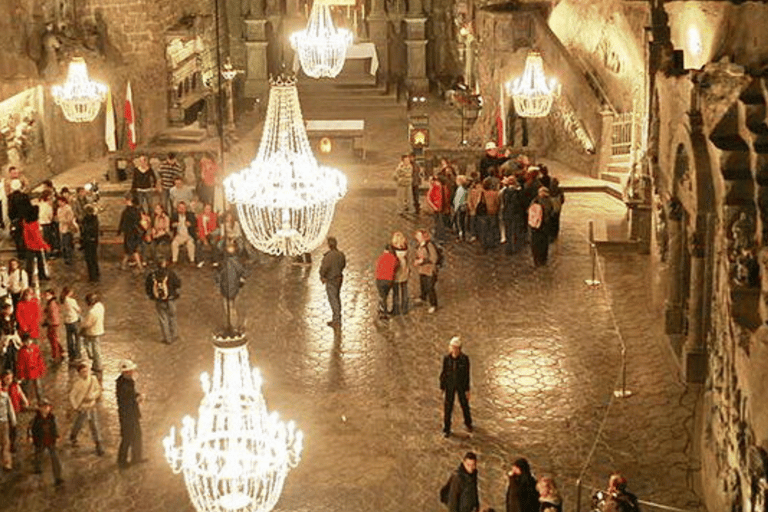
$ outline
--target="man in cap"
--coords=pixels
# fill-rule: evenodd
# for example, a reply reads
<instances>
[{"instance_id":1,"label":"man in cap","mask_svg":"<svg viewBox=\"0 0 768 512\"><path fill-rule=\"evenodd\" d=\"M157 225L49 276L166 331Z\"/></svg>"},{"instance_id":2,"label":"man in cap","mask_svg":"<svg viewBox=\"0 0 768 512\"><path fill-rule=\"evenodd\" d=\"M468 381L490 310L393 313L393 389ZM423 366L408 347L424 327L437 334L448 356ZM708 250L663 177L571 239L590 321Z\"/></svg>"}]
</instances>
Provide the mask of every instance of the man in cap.
<instances>
[{"instance_id":1,"label":"man in cap","mask_svg":"<svg viewBox=\"0 0 768 512\"><path fill-rule=\"evenodd\" d=\"M444 424L443 433L446 438L451 435L451 421L455 395L458 394L459 401L462 409L465 425L468 432L473 432L471 413L469 405L470 393L470 362L468 356L461 352L462 341L458 336L454 336L449 343L449 353L444 356L442 370L440 376L440 388L444 393Z\"/></svg>"},{"instance_id":2,"label":"man in cap","mask_svg":"<svg viewBox=\"0 0 768 512\"><path fill-rule=\"evenodd\" d=\"M118 451L118 466L122 469L128 467L128 450L130 449L132 454L131 461L134 464L146 461L142 457L142 439L140 423L140 413L139 406L143 398L141 394L136 391L134 379L137 367L132 360L123 360L120 364L121 375L116 380L116 390L121 440Z\"/></svg>"},{"instance_id":3,"label":"man in cap","mask_svg":"<svg viewBox=\"0 0 768 512\"><path fill-rule=\"evenodd\" d=\"M497 167L506 162L507 158L500 154L495 143L491 141L485 144L485 153L481 159L478 166L481 181L490 175L490 169L493 167Z\"/></svg>"}]
</instances>

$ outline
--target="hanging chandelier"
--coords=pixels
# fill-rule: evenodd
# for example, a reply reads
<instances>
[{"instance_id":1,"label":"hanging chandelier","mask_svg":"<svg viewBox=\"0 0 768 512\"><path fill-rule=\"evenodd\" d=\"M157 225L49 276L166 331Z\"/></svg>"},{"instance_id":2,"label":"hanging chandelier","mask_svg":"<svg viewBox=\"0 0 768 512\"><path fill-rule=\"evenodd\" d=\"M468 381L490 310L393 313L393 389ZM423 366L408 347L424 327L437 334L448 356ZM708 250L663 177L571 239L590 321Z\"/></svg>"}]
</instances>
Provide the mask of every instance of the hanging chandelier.
<instances>
[{"instance_id":1,"label":"hanging chandelier","mask_svg":"<svg viewBox=\"0 0 768 512\"><path fill-rule=\"evenodd\" d=\"M176 446L177 436L174 427L163 441L166 457L174 472L183 474L191 501L198 512L267 512L272 510L280 497L285 479L289 470L299 464L303 435L292 422L286 424L278 419L277 413L268 413L261 389L261 377L257 368L251 371L246 339L242 333L227 336L214 336L215 355L213 381L206 372L200 376L205 394L199 408L198 424L189 416L184 417L180 434L181 444Z\"/></svg>"},{"instance_id":2,"label":"hanging chandelier","mask_svg":"<svg viewBox=\"0 0 768 512\"><path fill-rule=\"evenodd\" d=\"M319 166L311 150L301 112L295 78L272 80L264 129L257 156L250 166L225 178L224 185L227 200L237 206L241 225L249 241L259 250L270 254L294 256L310 252L323 243L333 218L336 203L346 192L346 176L337 169Z\"/></svg>"},{"instance_id":3,"label":"hanging chandelier","mask_svg":"<svg viewBox=\"0 0 768 512\"><path fill-rule=\"evenodd\" d=\"M296 51L302 68L307 75L314 78L335 77L340 73L344 64L347 50L352 43L353 37L349 30L334 27L330 11L330 7L325 0L315 0L313 4L305 30L293 33L290 37L291 46Z\"/></svg>"},{"instance_id":4,"label":"hanging chandelier","mask_svg":"<svg viewBox=\"0 0 768 512\"><path fill-rule=\"evenodd\" d=\"M544 117L549 114L555 97L560 94L560 86L555 78L551 78L548 83L544 73L541 52L531 51L527 55L523 74L512 82L507 84L507 92L513 99L515 110L519 116L535 118Z\"/></svg>"},{"instance_id":5,"label":"hanging chandelier","mask_svg":"<svg viewBox=\"0 0 768 512\"><path fill-rule=\"evenodd\" d=\"M83 58L75 57L69 64L67 80L63 85L52 86L52 95L56 104L60 106L66 119L71 122L92 122L99 113L101 103L106 99L107 87L103 84L90 80L88 76L87 66Z\"/></svg>"}]
</instances>

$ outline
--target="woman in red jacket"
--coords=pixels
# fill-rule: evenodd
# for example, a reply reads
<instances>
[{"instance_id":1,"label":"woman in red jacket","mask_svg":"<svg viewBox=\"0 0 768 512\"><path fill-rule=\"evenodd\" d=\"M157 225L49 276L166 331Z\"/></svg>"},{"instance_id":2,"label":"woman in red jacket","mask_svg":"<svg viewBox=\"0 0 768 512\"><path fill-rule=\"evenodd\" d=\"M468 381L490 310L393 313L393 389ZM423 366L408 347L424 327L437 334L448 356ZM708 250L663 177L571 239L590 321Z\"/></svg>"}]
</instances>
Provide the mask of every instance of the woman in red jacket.
<instances>
[{"instance_id":1,"label":"woman in red jacket","mask_svg":"<svg viewBox=\"0 0 768 512\"><path fill-rule=\"evenodd\" d=\"M30 384L34 390L38 405L43 398L43 391L41 381L46 372L46 366L38 345L34 343L27 333L21 335L23 345L17 354L17 376L22 382L22 387L25 391L26 395L31 398Z\"/></svg>"},{"instance_id":2,"label":"woman in red jacket","mask_svg":"<svg viewBox=\"0 0 768 512\"><path fill-rule=\"evenodd\" d=\"M28 334L30 338L37 340L40 336L40 330L41 308L32 288L26 288L22 294L22 298L17 305L16 312L16 316L19 327L19 335Z\"/></svg>"},{"instance_id":3,"label":"woman in red jacket","mask_svg":"<svg viewBox=\"0 0 768 512\"><path fill-rule=\"evenodd\" d=\"M51 247L47 244L43 238L39 222L39 208L36 204L22 221L23 231L23 238L25 247L26 259L26 269L31 282L33 276L35 261L37 261L38 277L39 280L49 280L46 270L45 257L44 255L45 251L50 251Z\"/></svg>"}]
</instances>

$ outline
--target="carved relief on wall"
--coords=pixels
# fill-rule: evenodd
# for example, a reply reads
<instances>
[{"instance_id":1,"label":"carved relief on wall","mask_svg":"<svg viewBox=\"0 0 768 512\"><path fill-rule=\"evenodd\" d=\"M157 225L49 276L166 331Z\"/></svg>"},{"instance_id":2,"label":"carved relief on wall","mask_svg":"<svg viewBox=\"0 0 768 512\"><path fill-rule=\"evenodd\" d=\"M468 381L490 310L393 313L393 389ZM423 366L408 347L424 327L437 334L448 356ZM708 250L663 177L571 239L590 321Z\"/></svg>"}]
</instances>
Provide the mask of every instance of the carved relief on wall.
<instances>
[{"instance_id":1,"label":"carved relief on wall","mask_svg":"<svg viewBox=\"0 0 768 512\"><path fill-rule=\"evenodd\" d=\"M623 67L623 60L619 54L613 49L613 46L604 33L599 43L596 50L601 61L606 69L616 74L620 73Z\"/></svg>"},{"instance_id":2,"label":"carved relief on wall","mask_svg":"<svg viewBox=\"0 0 768 512\"><path fill-rule=\"evenodd\" d=\"M29 89L0 103L0 167L11 165L23 168L32 165L42 166L47 165L42 128L39 123L40 116L39 109L42 92L40 87Z\"/></svg>"}]
</instances>

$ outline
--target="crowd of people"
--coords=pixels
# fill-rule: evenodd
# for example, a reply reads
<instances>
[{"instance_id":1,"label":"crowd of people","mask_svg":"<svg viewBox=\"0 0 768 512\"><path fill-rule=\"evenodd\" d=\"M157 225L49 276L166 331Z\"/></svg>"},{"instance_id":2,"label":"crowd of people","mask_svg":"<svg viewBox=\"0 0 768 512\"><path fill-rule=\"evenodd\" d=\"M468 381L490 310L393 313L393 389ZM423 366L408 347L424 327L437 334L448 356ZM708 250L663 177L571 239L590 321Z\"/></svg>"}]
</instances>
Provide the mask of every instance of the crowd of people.
<instances>
[{"instance_id":1,"label":"crowd of people","mask_svg":"<svg viewBox=\"0 0 768 512\"><path fill-rule=\"evenodd\" d=\"M547 265L549 244L557 239L560 229L560 216L565 197L558 179L550 176L546 165L533 165L526 155L513 155L510 150L502 152L490 141L475 170L467 174L459 174L455 166L446 159L442 159L439 166L428 179L429 187L424 198L424 210L434 216L434 238L437 243L447 242L451 233L457 242L479 242L480 251L484 253L503 245L508 256L530 246L535 266ZM418 186L421 182L421 173L413 155L402 155L393 177L397 185L398 208L401 216L420 211Z\"/></svg>"},{"instance_id":2,"label":"crowd of people","mask_svg":"<svg viewBox=\"0 0 768 512\"><path fill-rule=\"evenodd\" d=\"M69 427L69 447L77 449L80 430L88 422L96 457L106 453L100 427L98 403L104 390L101 339L104 334L105 309L97 291L86 293L82 307L73 286L39 288L53 277L74 280L78 240L92 284L102 280L98 260L100 236L98 193L86 186L78 187L73 195L66 187L58 191L48 180L33 194L23 173L12 166L4 179L7 226L17 252L0 271L0 457L3 471L11 471L23 458L21 440L26 436L33 446L32 469L40 474L44 455L50 458L54 484L60 487L64 481L59 450L64 420ZM178 340L175 303L182 282L169 266L177 262L182 249L196 268L208 263L219 268L215 276L232 328L241 324L234 301L248 274L238 259L238 252L251 253L235 214L229 210L220 214L213 211L216 164L201 159L201 182L194 188L185 184L183 168L171 152L155 172L145 155L134 160L132 184L116 230L123 235L123 257L120 268L134 267L134 271L146 276L144 285L147 296L154 302L164 343ZM116 455L119 468L143 461L139 406L143 397L135 389L136 364L127 359L119 362L120 376L115 383L121 441ZM42 383L48 374L67 366L74 372L67 403L54 404ZM150 260L155 262L155 268L144 270ZM41 348L45 337L50 350ZM63 265L50 263L58 258Z\"/></svg>"}]
</instances>

